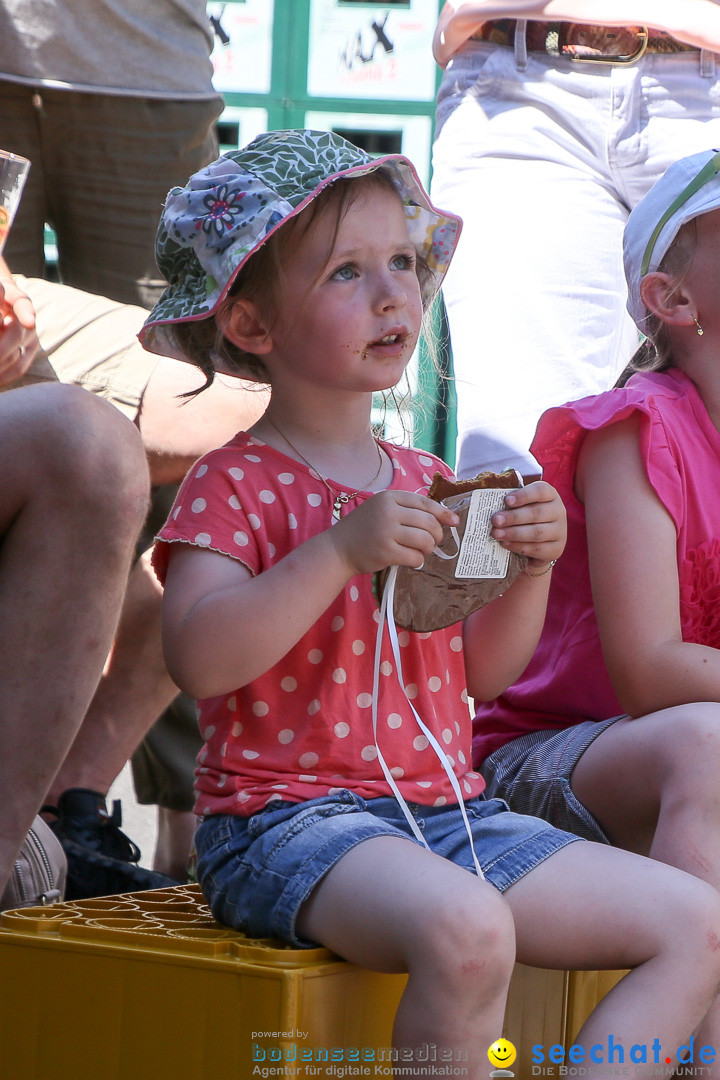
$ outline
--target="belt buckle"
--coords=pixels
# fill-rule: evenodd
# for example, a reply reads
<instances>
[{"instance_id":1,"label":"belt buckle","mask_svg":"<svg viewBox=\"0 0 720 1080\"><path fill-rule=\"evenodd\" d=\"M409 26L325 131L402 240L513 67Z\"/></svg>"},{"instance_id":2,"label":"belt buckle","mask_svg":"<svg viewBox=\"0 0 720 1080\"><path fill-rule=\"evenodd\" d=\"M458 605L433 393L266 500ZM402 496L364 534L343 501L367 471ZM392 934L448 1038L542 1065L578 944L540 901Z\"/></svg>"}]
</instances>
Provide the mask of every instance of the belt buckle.
<instances>
[{"instance_id":1,"label":"belt buckle","mask_svg":"<svg viewBox=\"0 0 720 1080\"><path fill-rule=\"evenodd\" d=\"M595 63L615 65L628 65L637 62L644 54L648 48L649 36L649 28L645 26L638 26L637 37L638 44L636 49L633 53L612 55L596 53L592 54L585 54L575 53L571 51L575 46L562 46L561 55L576 63Z\"/></svg>"}]
</instances>

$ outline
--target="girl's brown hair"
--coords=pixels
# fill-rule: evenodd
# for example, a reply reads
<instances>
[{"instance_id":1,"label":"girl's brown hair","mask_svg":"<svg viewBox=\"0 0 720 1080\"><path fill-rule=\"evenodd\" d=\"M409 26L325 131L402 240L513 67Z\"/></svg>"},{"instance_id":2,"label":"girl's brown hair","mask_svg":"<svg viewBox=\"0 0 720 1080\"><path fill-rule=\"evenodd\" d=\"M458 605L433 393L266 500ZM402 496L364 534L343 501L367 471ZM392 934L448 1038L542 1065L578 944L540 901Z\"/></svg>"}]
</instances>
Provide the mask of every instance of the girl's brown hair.
<instances>
[{"instance_id":1,"label":"girl's brown hair","mask_svg":"<svg viewBox=\"0 0 720 1080\"><path fill-rule=\"evenodd\" d=\"M672 343L667 325L654 313L648 311L645 324L646 339L639 347L631 361L631 370L661 371L673 366ZM658 269L670 276L673 280L670 296L681 288L697 245L697 232L696 219L690 219L679 231L665 255Z\"/></svg>"}]
</instances>

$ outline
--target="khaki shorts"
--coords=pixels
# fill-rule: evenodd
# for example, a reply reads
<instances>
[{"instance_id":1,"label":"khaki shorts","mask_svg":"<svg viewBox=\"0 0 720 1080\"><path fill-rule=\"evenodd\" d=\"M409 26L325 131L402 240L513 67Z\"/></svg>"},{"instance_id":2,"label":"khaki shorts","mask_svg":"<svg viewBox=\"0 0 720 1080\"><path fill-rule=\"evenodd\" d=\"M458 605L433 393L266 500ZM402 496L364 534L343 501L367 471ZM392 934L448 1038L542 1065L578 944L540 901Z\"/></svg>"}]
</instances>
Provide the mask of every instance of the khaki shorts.
<instances>
[{"instance_id":1,"label":"khaki shorts","mask_svg":"<svg viewBox=\"0 0 720 1080\"><path fill-rule=\"evenodd\" d=\"M131 765L134 790L139 804L156 805L175 811L192 812L196 800L193 787L196 758L204 743L199 727L195 702L180 693L154 724L132 756Z\"/></svg>"},{"instance_id":2,"label":"khaki shorts","mask_svg":"<svg viewBox=\"0 0 720 1080\"><path fill-rule=\"evenodd\" d=\"M143 308L120 303L55 282L15 275L19 287L26 291L35 308L38 335L42 348L25 376L8 388L40 381L73 383L107 400L132 421L136 420L142 397L158 358L141 347L136 337L148 313Z\"/></svg>"}]
</instances>

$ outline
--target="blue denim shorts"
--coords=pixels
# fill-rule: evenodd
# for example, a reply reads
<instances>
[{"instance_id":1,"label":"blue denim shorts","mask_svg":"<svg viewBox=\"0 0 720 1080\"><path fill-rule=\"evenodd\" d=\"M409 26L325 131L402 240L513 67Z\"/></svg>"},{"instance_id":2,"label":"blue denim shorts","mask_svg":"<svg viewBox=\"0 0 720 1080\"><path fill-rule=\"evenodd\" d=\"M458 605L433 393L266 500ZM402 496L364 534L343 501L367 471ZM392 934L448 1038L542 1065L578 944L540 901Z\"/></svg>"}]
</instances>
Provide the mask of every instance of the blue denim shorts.
<instances>
[{"instance_id":1,"label":"blue denim shorts","mask_svg":"<svg viewBox=\"0 0 720 1080\"><path fill-rule=\"evenodd\" d=\"M540 817L557 827L589 840L609 844L609 839L599 823L574 794L571 785L572 772L584 752L599 735L623 717L619 716L602 721L585 721L564 729L535 731L515 739L501 747L485 759L480 770L485 778L487 796L505 800L514 812Z\"/></svg>"},{"instance_id":2,"label":"blue denim shorts","mask_svg":"<svg viewBox=\"0 0 720 1080\"><path fill-rule=\"evenodd\" d=\"M216 919L255 938L277 937L301 948L317 945L297 936L296 921L301 905L332 866L359 843L378 836L398 836L418 844L394 797L365 800L345 790L302 803L274 802L253 816L220 815L207 817L199 827L196 838L198 880ZM533 817L512 813L502 800L480 797L465 803L477 854L487 880L502 892L552 854L577 838ZM458 806L431 807L409 804L411 811L431 851L475 873L468 836Z\"/></svg>"}]
</instances>

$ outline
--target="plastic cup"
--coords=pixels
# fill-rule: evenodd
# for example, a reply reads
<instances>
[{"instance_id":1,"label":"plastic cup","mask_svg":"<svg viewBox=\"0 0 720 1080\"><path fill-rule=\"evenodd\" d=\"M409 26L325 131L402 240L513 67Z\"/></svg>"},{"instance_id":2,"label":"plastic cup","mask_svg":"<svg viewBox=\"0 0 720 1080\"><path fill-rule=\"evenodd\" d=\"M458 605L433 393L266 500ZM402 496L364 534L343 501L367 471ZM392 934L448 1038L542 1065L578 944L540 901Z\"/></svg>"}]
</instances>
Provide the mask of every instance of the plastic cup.
<instances>
[{"instance_id":1,"label":"plastic cup","mask_svg":"<svg viewBox=\"0 0 720 1080\"><path fill-rule=\"evenodd\" d=\"M6 238L16 213L30 166L30 161L23 157L0 149L0 254L2 252Z\"/></svg>"}]
</instances>

